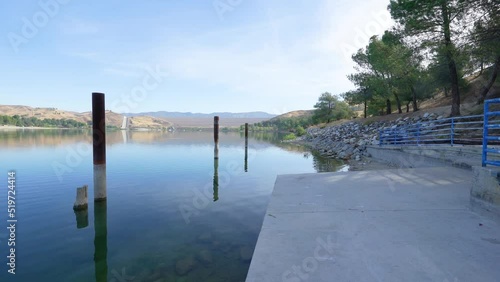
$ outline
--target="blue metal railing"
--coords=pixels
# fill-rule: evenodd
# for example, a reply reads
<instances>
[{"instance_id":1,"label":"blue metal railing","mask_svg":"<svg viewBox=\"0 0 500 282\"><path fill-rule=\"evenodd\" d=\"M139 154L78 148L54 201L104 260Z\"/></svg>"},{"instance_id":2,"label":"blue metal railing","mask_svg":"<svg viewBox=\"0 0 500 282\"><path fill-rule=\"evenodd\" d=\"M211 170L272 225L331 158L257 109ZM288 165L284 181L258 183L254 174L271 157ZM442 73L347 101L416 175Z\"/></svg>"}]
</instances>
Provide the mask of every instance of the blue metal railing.
<instances>
[{"instance_id":1,"label":"blue metal railing","mask_svg":"<svg viewBox=\"0 0 500 282\"><path fill-rule=\"evenodd\" d=\"M401 126L396 125L390 128L379 130L379 145L416 146L444 144L453 146L458 144L467 145L478 145L482 144L482 167L487 165L500 166L500 149L492 147L492 145L500 145L500 111L491 111L490 104L500 104L500 98L487 100L484 103L484 111L483 115L479 115L456 117L434 120ZM488 161L488 153L492 157Z\"/></svg>"},{"instance_id":2,"label":"blue metal railing","mask_svg":"<svg viewBox=\"0 0 500 282\"><path fill-rule=\"evenodd\" d=\"M491 120L490 121L490 117L500 116L500 111L490 111L489 104L496 104L500 103L500 98L495 99L487 100L484 103L484 116L483 131L482 154L482 166L484 167L488 165L500 166L500 161L488 160L488 153L496 154L500 154L500 150L492 148L488 148L488 143L494 141L500 141L500 136L494 136L490 135L490 130L500 129L500 124L499 124Z\"/></svg>"},{"instance_id":3,"label":"blue metal railing","mask_svg":"<svg viewBox=\"0 0 500 282\"><path fill-rule=\"evenodd\" d=\"M483 138L483 115L469 116L446 118L402 126L394 126L390 128L383 129L379 131L379 146L388 145L415 146L442 144L447 144L452 146L458 144L482 144Z\"/></svg>"}]
</instances>

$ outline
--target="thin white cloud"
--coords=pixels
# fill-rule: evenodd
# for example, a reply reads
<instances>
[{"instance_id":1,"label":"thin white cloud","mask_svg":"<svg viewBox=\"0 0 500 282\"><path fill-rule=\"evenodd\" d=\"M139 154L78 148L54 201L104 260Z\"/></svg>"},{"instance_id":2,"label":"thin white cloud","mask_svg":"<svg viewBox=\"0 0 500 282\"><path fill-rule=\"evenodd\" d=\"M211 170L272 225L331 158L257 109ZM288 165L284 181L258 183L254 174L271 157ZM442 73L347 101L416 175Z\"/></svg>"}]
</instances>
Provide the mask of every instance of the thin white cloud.
<instances>
[{"instance_id":1,"label":"thin white cloud","mask_svg":"<svg viewBox=\"0 0 500 282\"><path fill-rule=\"evenodd\" d=\"M67 52L66 55L73 57L82 58L88 60L96 61L98 59L99 55L97 52Z\"/></svg>"},{"instance_id":2,"label":"thin white cloud","mask_svg":"<svg viewBox=\"0 0 500 282\"><path fill-rule=\"evenodd\" d=\"M127 69L110 67L109 68L105 68L101 71L105 74L109 75L125 77L125 78L130 77L138 78L143 77L143 73L136 70L132 69Z\"/></svg>"},{"instance_id":3,"label":"thin white cloud","mask_svg":"<svg viewBox=\"0 0 500 282\"><path fill-rule=\"evenodd\" d=\"M271 97L311 99L315 99L325 90L337 94L351 89L353 85L347 80L346 75L353 72L352 63L344 58L341 47L343 43L351 45L354 50L367 44L370 35L359 34L360 40L356 41L357 32L368 32L381 33L391 25L392 21L387 21L386 0L361 6L354 5L339 7L331 1L325 1L325 6L317 12L318 20L317 30L306 34L297 34L290 39L285 36L301 25L293 17L281 18L269 16L270 21L251 26L233 28L203 36L203 40L196 39L178 49L168 48L162 55L164 64L172 67L168 70L173 77L203 81L217 85L223 85L237 94L246 94L256 98ZM209 46L203 42L217 42Z\"/></svg>"},{"instance_id":4,"label":"thin white cloud","mask_svg":"<svg viewBox=\"0 0 500 282\"><path fill-rule=\"evenodd\" d=\"M61 22L59 26L61 31L65 34L70 35L87 35L99 33L100 29L99 24L93 22L72 17L65 17Z\"/></svg>"},{"instance_id":5,"label":"thin white cloud","mask_svg":"<svg viewBox=\"0 0 500 282\"><path fill-rule=\"evenodd\" d=\"M250 94L255 97L270 96L290 97L297 96L307 96L311 95L315 97L322 91L328 89L320 89L316 86L324 87L326 81L331 81L330 87L334 85L333 79L336 71L331 68L332 58L307 59L313 58L317 55L310 47L309 43L305 41L299 42L284 42L266 34L272 29L272 24L252 28L243 32L244 36L234 34L230 38L238 38L238 43L214 46L203 46L195 43L177 50L169 50L165 59L165 63L171 66L170 72L174 76L186 79L203 80L211 83L224 85L236 92ZM223 42L225 38L215 37L211 41L218 42ZM262 41L263 36L266 40Z\"/></svg>"},{"instance_id":6,"label":"thin white cloud","mask_svg":"<svg viewBox=\"0 0 500 282\"><path fill-rule=\"evenodd\" d=\"M351 54L368 43L368 38L375 33L380 34L393 24L386 9L388 0L367 1L361 5L355 5L347 1L326 1L316 12L303 17L300 13L293 15L281 15L279 10L265 10L268 19L251 25L228 26L221 29L213 29L205 33L186 36L176 34L163 43L159 42L143 52L131 53L118 49L113 53L97 55L91 52L74 53L74 55L99 63L103 74L124 77L140 77L143 73L144 66L162 65L166 66L171 78L182 82L191 81L199 85L212 85L243 99L252 99L252 105L262 99L264 110L282 114L283 110L310 109L320 94L327 91L337 95L353 88L346 76L354 71L350 59ZM66 27L71 34L99 32L98 26L76 20ZM307 28L303 28L305 21L308 21Z\"/></svg>"}]
</instances>

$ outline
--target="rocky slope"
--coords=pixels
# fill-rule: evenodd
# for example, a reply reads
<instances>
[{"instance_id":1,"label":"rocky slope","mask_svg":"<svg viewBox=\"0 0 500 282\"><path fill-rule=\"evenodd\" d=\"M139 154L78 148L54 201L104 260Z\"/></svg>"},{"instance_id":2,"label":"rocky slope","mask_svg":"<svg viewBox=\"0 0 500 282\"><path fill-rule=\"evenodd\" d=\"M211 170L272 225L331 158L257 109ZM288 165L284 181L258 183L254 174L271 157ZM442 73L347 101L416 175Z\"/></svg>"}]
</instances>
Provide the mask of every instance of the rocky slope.
<instances>
[{"instance_id":1,"label":"rocky slope","mask_svg":"<svg viewBox=\"0 0 500 282\"><path fill-rule=\"evenodd\" d=\"M327 157L337 158L347 160L353 159L358 161L364 156L369 156L366 150L366 146L379 144L378 135L380 129L396 128L414 124L418 122L424 122L433 121L437 119L442 119L443 117L433 113L422 113L422 116L406 117L391 121L377 121L365 124L355 121L351 121L336 125L324 128L308 128L306 135L299 137L296 141L307 145L318 151L323 155Z\"/></svg>"}]
</instances>

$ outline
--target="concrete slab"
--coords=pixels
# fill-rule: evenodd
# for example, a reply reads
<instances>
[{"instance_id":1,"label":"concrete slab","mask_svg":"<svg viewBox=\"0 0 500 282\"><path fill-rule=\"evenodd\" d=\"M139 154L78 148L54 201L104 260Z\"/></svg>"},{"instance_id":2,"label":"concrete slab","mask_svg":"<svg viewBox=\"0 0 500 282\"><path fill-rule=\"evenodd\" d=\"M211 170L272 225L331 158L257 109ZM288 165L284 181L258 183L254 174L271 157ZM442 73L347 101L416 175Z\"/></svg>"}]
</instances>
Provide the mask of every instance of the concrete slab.
<instances>
[{"instance_id":1,"label":"concrete slab","mask_svg":"<svg viewBox=\"0 0 500 282\"><path fill-rule=\"evenodd\" d=\"M500 221L471 211L469 199L472 175L471 171L447 167L315 174L287 175L278 176L253 257L246 282L279 281L446 281L500 281Z\"/></svg>"}]
</instances>

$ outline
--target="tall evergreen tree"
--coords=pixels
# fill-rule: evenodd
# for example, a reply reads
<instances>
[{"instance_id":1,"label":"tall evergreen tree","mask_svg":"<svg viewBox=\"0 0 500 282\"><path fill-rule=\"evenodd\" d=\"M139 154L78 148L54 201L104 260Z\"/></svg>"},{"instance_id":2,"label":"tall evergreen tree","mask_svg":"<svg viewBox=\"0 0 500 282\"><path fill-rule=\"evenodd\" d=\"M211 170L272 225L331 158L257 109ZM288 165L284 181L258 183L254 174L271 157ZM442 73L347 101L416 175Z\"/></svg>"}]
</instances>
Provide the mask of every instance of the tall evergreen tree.
<instances>
[{"instance_id":1,"label":"tall evergreen tree","mask_svg":"<svg viewBox=\"0 0 500 282\"><path fill-rule=\"evenodd\" d=\"M452 101L451 112L451 116L456 116L460 115L459 73L456 60L457 55L456 48L456 40L467 24L465 20L467 14L470 10L471 4L470 0L390 0L389 9L392 17L396 21L407 36L412 36L421 47L438 47L443 48L447 66L449 72Z\"/></svg>"}]
</instances>

